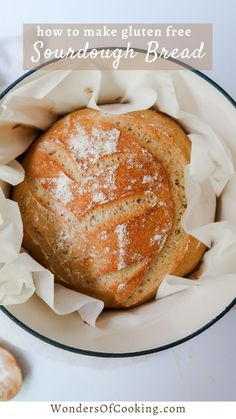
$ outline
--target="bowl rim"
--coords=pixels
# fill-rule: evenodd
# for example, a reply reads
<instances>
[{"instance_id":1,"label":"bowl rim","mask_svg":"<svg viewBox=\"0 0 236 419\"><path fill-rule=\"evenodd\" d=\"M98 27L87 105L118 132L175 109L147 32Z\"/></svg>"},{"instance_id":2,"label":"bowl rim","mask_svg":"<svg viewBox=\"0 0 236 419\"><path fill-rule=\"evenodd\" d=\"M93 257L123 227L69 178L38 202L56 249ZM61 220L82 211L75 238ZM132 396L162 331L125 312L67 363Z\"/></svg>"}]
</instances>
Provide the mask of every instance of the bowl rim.
<instances>
[{"instance_id":1,"label":"bowl rim","mask_svg":"<svg viewBox=\"0 0 236 419\"><path fill-rule=\"evenodd\" d=\"M50 345L63 350L81 355L103 358L125 358L142 356L163 351L179 345L197 336L209 328L224 316L236 303L236 296L230 304L225 307L225 309L214 318L196 331L182 338L168 344L157 347L139 351L118 353L114 352L100 352L82 349L77 348L63 344L45 336L31 328L16 317L4 306L0 305L0 309L7 317L24 330L33 336ZM224 89L208 76L187 64L175 59L169 59L169 60L190 71L209 83L223 95L233 106L236 110L236 102ZM39 70L61 59L54 59L35 67L18 78L0 93L0 100L4 98L9 92L23 80ZM142 49L134 48L137 52L145 53L146 51ZM97 48L98 50L103 48Z\"/></svg>"},{"instance_id":2,"label":"bowl rim","mask_svg":"<svg viewBox=\"0 0 236 419\"><path fill-rule=\"evenodd\" d=\"M231 303L218 315L212 320L202 327L196 331L182 338L168 344L157 347L139 351L127 352L115 353L117 352L101 352L83 349L73 347L73 346L66 345L45 336L31 328L21 321L10 312L3 306L0 306L0 310L10 319L24 330L33 336L46 343L50 345L63 350L81 355L83 355L100 358L128 358L142 356L163 351L174 347L186 342L199 335L203 332L209 328L224 316L236 303L236 296Z\"/></svg>"}]
</instances>

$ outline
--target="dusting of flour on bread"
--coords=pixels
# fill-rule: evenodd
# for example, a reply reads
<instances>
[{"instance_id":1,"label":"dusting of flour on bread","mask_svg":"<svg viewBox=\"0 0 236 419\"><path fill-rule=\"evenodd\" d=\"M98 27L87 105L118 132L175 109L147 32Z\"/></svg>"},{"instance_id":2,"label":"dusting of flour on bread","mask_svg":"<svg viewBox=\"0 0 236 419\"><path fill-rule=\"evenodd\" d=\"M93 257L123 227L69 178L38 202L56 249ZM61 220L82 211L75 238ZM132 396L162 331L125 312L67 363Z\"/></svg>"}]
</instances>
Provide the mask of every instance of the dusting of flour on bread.
<instances>
[{"instance_id":1,"label":"dusting of flour on bread","mask_svg":"<svg viewBox=\"0 0 236 419\"><path fill-rule=\"evenodd\" d=\"M115 230L117 234L118 240L118 270L119 270L123 269L126 265L124 259L125 254L126 236L126 225L124 224L119 224L116 228Z\"/></svg>"},{"instance_id":2,"label":"dusting of flour on bread","mask_svg":"<svg viewBox=\"0 0 236 419\"><path fill-rule=\"evenodd\" d=\"M120 131L115 128L109 130L105 130L101 128L94 127L91 131L91 135L88 135L85 131L84 127L77 123L76 133L70 137L69 142L69 148L75 160L87 159L91 162L95 162L104 155L108 155L117 152L117 143L120 135Z\"/></svg>"},{"instance_id":3,"label":"dusting of flour on bread","mask_svg":"<svg viewBox=\"0 0 236 419\"><path fill-rule=\"evenodd\" d=\"M93 197L93 202L104 202L106 199L106 195L102 192L98 192L94 194Z\"/></svg>"},{"instance_id":4,"label":"dusting of flour on bread","mask_svg":"<svg viewBox=\"0 0 236 419\"><path fill-rule=\"evenodd\" d=\"M72 192L70 188L73 183L70 178L66 176L64 172L61 172L58 177L52 178L42 178L38 181L42 184L46 184L47 183L51 185L52 187L50 191L50 194L57 199L65 204L69 203L72 200L73 196Z\"/></svg>"}]
</instances>

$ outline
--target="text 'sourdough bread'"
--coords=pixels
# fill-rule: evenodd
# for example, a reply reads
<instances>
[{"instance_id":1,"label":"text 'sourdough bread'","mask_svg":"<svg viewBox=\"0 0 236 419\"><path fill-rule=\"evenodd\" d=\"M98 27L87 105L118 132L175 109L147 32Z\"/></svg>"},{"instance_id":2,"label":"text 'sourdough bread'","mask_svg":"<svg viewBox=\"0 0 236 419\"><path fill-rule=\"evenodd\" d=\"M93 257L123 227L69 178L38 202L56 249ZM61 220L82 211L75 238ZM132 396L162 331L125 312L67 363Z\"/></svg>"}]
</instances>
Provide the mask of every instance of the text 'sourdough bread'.
<instances>
[{"instance_id":1,"label":"text 'sourdough bread'","mask_svg":"<svg viewBox=\"0 0 236 419\"><path fill-rule=\"evenodd\" d=\"M84 109L71 113L57 122L31 146L22 163L26 173L25 180L14 189L13 198L19 203L24 225L24 237L23 246L30 251L34 258L54 273L56 281L70 288L103 300L108 308L124 308L133 306L149 300L155 296L157 289L165 274L185 275L197 265L205 249L203 245L184 231L181 225L181 218L186 206L186 200L184 186L184 169L190 158L190 141L180 126L169 117L151 110L141 111L118 115L113 115L89 109Z\"/></svg>"}]
</instances>

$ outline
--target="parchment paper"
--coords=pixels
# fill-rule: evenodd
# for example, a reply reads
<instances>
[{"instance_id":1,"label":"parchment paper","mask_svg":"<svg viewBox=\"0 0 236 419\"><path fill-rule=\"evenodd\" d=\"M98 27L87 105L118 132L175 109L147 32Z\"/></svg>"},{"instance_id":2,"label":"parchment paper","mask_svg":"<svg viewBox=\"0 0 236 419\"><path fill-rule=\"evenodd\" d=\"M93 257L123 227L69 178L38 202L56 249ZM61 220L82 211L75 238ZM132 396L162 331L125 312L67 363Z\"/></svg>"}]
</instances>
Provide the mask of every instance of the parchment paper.
<instances>
[{"instance_id":1,"label":"parchment paper","mask_svg":"<svg viewBox=\"0 0 236 419\"><path fill-rule=\"evenodd\" d=\"M204 269L200 280L196 281L167 275L158 290L156 298L163 298L175 292L182 292L187 288L200 286L203 282L215 276L231 274L236 272L235 254L236 250L236 228L228 222L214 223L216 197L220 195L234 171L231 154L225 143L204 120L200 115L197 104L192 112L188 112L188 103L196 101L193 92L185 86L185 92L178 93L182 71L101 71L95 70L83 71L75 70L39 70L27 81L10 91L0 104L0 179L12 185L20 183L24 177L24 172L21 166L15 159L26 150L39 133L49 128L52 123L64 114L83 107L88 107L118 114L153 107L174 117L186 130L192 143L191 160L185 171L185 185L188 204L182 220L182 225L186 231L207 245L210 249L205 255L203 262ZM4 196L0 189L0 304L5 305L23 303L35 292L58 314L63 315L77 310L83 320L94 326L97 318L103 309L103 302L67 289L60 285L54 283L53 275L35 261L21 249L23 231L21 218L18 205ZM206 111L214 112L214 108Z\"/></svg>"}]
</instances>

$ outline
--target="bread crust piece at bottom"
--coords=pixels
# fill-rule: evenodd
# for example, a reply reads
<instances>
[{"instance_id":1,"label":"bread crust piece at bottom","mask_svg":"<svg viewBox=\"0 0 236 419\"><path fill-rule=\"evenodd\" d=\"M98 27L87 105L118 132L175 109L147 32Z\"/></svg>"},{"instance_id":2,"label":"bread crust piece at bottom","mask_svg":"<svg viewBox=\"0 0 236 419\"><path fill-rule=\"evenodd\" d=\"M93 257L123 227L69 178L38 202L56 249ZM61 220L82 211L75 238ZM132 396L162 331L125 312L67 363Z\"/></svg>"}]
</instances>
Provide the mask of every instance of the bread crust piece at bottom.
<instances>
[{"instance_id":1,"label":"bread crust piece at bottom","mask_svg":"<svg viewBox=\"0 0 236 419\"><path fill-rule=\"evenodd\" d=\"M9 351L1 347L0 348L0 364L2 364L0 370L0 401L7 401L13 398L18 392L22 384L22 374L19 366L16 360Z\"/></svg>"}]
</instances>

